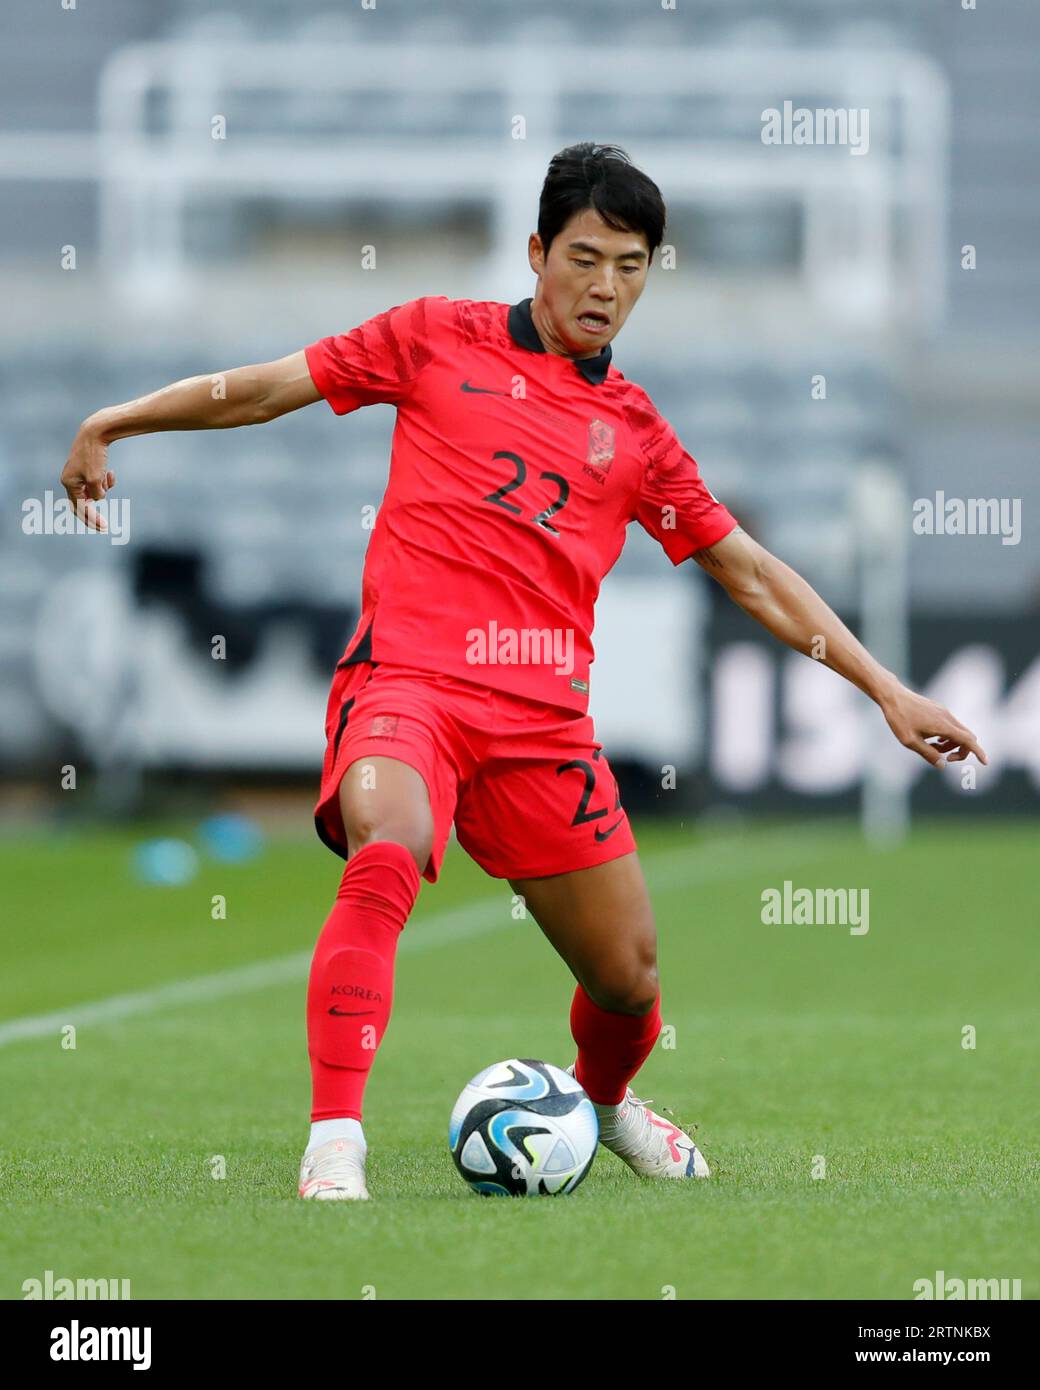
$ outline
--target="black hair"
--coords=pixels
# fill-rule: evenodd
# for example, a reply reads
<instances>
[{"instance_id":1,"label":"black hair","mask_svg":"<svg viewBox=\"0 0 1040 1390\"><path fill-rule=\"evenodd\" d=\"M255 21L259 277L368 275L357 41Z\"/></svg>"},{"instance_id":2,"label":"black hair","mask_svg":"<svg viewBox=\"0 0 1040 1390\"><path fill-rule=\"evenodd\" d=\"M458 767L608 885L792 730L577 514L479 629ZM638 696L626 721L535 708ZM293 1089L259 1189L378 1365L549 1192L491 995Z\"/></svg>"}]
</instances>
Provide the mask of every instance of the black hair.
<instances>
[{"instance_id":1,"label":"black hair","mask_svg":"<svg viewBox=\"0 0 1040 1390\"><path fill-rule=\"evenodd\" d=\"M666 208L659 188L649 177L632 164L627 153L621 147L584 142L562 149L551 159L540 196L537 230L546 255L553 240L573 215L591 207L611 228L644 233L651 258L663 239L666 221Z\"/></svg>"}]
</instances>

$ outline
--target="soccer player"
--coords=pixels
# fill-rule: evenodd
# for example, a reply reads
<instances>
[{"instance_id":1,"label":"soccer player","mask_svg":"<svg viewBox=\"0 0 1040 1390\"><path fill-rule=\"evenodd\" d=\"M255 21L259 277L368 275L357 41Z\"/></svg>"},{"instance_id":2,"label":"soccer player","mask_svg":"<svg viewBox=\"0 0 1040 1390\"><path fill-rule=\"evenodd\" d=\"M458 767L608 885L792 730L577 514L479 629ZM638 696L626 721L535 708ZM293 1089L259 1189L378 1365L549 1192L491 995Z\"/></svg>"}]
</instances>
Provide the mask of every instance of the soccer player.
<instances>
[{"instance_id":1,"label":"soccer player","mask_svg":"<svg viewBox=\"0 0 1040 1390\"><path fill-rule=\"evenodd\" d=\"M659 542L673 565L693 559L749 614L790 647L821 659L877 702L897 739L934 766L984 754L971 731L881 667L802 578L749 537L703 483L695 462L645 392L616 369L611 344L640 298L666 223L661 191L619 148L585 143L562 150L550 162L527 255L537 281L533 297L516 304L419 297L277 361L222 372L222 393L203 375L88 417L78 432L61 481L92 524L103 526L94 506L116 484L105 450L115 440L152 431L253 426L324 398L338 415L381 401L397 406L389 480L366 556L360 621L334 674L326 718L327 749L316 817L318 835L346 861L339 892L315 948L306 1001L313 1090L311 1135L301 1165L299 1192L304 1199L366 1199L363 1091L391 1013L396 945L424 878L436 881L453 820L460 844L490 875L510 881L577 980L569 1020L578 1055L572 1069L598 1111L601 1142L639 1174L667 1180L709 1176L708 1167L689 1135L650 1109L629 1087L662 1028L654 921L632 831L587 709L594 602L634 520Z\"/></svg>"}]
</instances>

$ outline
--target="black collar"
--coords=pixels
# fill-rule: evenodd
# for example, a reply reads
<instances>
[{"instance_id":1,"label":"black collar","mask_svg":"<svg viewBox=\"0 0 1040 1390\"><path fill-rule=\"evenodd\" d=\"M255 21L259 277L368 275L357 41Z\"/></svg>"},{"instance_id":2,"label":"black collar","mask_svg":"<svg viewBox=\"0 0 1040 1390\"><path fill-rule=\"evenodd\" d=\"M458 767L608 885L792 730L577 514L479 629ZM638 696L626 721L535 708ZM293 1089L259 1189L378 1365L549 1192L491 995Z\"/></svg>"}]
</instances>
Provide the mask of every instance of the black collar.
<instances>
[{"instance_id":1,"label":"black collar","mask_svg":"<svg viewBox=\"0 0 1040 1390\"><path fill-rule=\"evenodd\" d=\"M528 298L510 307L508 317L508 329L515 342L521 347L533 352L542 353L546 351L534 325L531 313L532 298ZM595 385L601 384L607 376L612 354L609 342L597 356L581 359L571 359L586 380Z\"/></svg>"}]
</instances>

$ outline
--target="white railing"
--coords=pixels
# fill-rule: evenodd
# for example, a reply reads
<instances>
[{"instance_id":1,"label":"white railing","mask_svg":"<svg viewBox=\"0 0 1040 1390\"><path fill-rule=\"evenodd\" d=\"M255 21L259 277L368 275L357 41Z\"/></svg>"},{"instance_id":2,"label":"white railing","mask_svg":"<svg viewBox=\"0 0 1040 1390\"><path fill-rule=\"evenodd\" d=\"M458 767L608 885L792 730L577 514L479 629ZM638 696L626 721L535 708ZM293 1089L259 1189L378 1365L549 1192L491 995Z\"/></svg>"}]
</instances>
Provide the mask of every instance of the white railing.
<instances>
[{"instance_id":1,"label":"white railing","mask_svg":"<svg viewBox=\"0 0 1040 1390\"><path fill-rule=\"evenodd\" d=\"M193 194L391 198L407 203L464 198L490 211L494 233L489 276L504 296L527 285L516 249L526 238L548 155L575 137L628 142L637 161L653 173L672 207L758 201L798 205L805 220L801 271L809 299L838 319L879 327L895 321L934 325L943 310L949 101L944 77L932 61L910 53L811 49L628 49L625 54L583 46L521 47L298 44L223 40L134 44L114 53L100 75L98 136L14 134L0 138L0 178L89 179L100 182L101 257L116 287L132 297L174 298L190 279L184 216ZM378 136L348 130L320 137L298 129L270 135L230 128L225 139L211 139L211 122L234 95L274 91L295 96L391 96L416 115L405 132ZM744 111L728 139L696 140L661 129L655 135L635 135L624 128L564 129L566 98L599 98L609 72L612 102L690 99ZM870 153L761 143L761 111L789 99L800 105L870 109ZM499 106L498 135L481 137L461 129L448 136L423 131L423 103L432 111L444 98L473 99L491 93ZM529 139L511 139L514 117L526 118ZM148 127L153 107L167 112L160 130Z\"/></svg>"}]
</instances>

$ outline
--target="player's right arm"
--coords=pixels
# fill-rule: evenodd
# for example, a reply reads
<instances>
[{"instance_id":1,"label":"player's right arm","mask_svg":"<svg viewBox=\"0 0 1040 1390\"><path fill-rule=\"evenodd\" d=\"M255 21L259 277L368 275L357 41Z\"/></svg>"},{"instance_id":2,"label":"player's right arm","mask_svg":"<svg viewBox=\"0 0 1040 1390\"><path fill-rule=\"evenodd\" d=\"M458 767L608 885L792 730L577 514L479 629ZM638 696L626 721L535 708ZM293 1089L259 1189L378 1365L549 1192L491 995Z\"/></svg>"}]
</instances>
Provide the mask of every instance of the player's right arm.
<instances>
[{"instance_id":1,"label":"player's right arm","mask_svg":"<svg viewBox=\"0 0 1040 1390\"><path fill-rule=\"evenodd\" d=\"M82 509L86 523L104 531L105 523L90 503L103 499L116 480L107 463L107 448L117 439L164 431L228 428L263 423L322 399L308 368L303 349L278 360L181 380L133 401L103 408L86 419L80 426L60 478L72 505Z\"/></svg>"}]
</instances>

